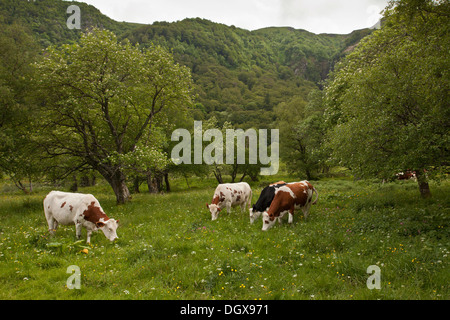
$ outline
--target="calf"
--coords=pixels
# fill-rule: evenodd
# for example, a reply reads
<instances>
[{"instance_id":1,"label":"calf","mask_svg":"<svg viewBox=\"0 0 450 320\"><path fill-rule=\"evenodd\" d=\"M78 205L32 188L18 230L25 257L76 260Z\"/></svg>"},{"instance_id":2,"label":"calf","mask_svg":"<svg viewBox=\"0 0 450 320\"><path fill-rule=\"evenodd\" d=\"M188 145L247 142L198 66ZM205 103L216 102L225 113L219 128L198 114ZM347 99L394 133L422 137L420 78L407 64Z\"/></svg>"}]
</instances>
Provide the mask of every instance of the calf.
<instances>
[{"instance_id":1,"label":"calf","mask_svg":"<svg viewBox=\"0 0 450 320\"><path fill-rule=\"evenodd\" d=\"M216 220L220 211L225 207L227 208L227 213L229 213L232 207L240 205L242 211L244 211L247 205L250 206L251 201L252 197L252 191L249 185L245 182L238 183L220 184L216 188L211 204L206 204L207 208L211 211L212 220Z\"/></svg>"},{"instance_id":2,"label":"calf","mask_svg":"<svg viewBox=\"0 0 450 320\"><path fill-rule=\"evenodd\" d=\"M249 209L250 217L250 221L251 225L256 219L258 219L261 214L269 208L275 195L275 191L282 186L286 185L285 181L281 181L274 183L267 186L262 190L260 195L256 203Z\"/></svg>"},{"instance_id":3,"label":"calf","mask_svg":"<svg viewBox=\"0 0 450 320\"><path fill-rule=\"evenodd\" d=\"M70 225L75 224L77 238L81 238L81 232L83 225L87 230L87 243L90 243L91 232L100 229L109 240L113 241L118 238L116 232L119 220L111 219L105 214L98 201L92 194L69 193L57 191L51 191L45 198L43 202L44 210L50 233L54 234L59 224L66 225Z\"/></svg>"},{"instance_id":4,"label":"calf","mask_svg":"<svg viewBox=\"0 0 450 320\"><path fill-rule=\"evenodd\" d=\"M306 179L305 181L290 183L280 187L275 192L274 198L268 210L264 211L263 216L263 225L262 230L265 231L272 227L275 222L275 219L286 212L289 212L289 223L293 223L293 214L295 209L301 208L303 212L305 219L307 218L311 204L315 204L318 199L318 192ZM312 203L312 195L315 191L316 197Z\"/></svg>"}]
</instances>

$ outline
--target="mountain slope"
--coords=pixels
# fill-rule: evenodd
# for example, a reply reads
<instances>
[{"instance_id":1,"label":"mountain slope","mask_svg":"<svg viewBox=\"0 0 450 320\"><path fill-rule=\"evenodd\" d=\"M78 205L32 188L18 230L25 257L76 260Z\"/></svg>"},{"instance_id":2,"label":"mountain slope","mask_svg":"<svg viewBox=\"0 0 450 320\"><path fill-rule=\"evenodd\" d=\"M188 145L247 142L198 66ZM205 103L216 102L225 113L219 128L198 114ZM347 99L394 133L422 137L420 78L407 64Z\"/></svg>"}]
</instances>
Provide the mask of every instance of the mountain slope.
<instances>
[{"instance_id":1,"label":"mountain slope","mask_svg":"<svg viewBox=\"0 0 450 320\"><path fill-rule=\"evenodd\" d=\"M94 27L105 28L110 30L119 35L138 25L138 24L123 22L117 22L104 15L95 7L82 2L55 0L36 0L32 1L24 0L0 0L0 19L9 24L15 21L22 24L30 29L36 36L40 45L44 48L52 44L59 44L72 42L78 39L81 31ZM68 29L66 24L67 20L71 15L66 12L69 5L76 5L80 7L81 15L81 30Z\"/></svg>"},{"instance_id":2,"label":"mountain slope","mask_svg":"<svg viewBox=\"0 0 450 320\"><path fill-rule=\"evenodd\" d=\"M172 51L176 61L191 68L198 95L195 117L200 119L214 115L222 122L226 120L241 128L256 127L270 127L275 119L274 107L281 103L295 99L299 101L306 101L310 91L318 86L327 75L339 57L343 55L348 47L353 45L370 32L366 30L356 31L348 35L314 34L303 30L281 27L266 28L254 31L250 31L209 21L204 19L185 19L174 23L158 22L148 25L114 21L103 14L93 6L78 2L70 2L58 0L1 0L0 5L0 22L9 24L16 21L28 28L43 48L53 44L70 43L76 41L83 30L99 27L111 30L121 39L127 39L142 46L160 45ZM70 4L77 4L81 10L81 30L69 30L65 23L70 15L65 12Z\"/></svg>"}]
</instances>

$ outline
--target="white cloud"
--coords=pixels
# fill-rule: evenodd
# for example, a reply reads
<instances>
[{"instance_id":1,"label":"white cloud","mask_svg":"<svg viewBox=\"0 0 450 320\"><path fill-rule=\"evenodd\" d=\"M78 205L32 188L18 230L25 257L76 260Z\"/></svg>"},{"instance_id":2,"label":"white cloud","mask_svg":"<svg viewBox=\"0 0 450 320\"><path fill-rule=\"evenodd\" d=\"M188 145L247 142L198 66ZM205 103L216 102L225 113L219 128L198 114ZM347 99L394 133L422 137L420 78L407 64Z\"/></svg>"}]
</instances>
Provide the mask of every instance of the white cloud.
<instances>
[{"instance_id":1,"label":"white cloud","mask_svg":"<svg viewBox=\"0 0 450 320\"><path fill-rule=\"evenodd\" d=\"M380 17L379 13L387 4L388 0L291 0L165 0L84 0L84 2L94 5L103 13L115 20L150 24L156 21L174 21L198 17L225 24L251 30L272 26L288 26L300 29L304 29L316 33L348 33L354 30L372 26Z\"/></svg>"}]
</instances>

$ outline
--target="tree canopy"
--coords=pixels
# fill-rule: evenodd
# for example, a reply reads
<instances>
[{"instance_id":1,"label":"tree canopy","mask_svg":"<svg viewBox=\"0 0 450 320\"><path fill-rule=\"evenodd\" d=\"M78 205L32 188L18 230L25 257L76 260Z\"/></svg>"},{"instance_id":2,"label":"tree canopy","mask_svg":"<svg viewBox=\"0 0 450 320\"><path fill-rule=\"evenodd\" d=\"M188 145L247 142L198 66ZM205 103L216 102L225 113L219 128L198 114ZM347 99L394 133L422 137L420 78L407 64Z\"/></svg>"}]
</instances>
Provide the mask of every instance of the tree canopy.
<instances>
[{"instance_id":1,"label":"tree canopy","mask_svg":"<svg viewBox=\"0 0 450 320\"><path fill-rule=\"evenodd\" d=\"M449 157L448 141L450 124L449 93L450 40L448 19L449 13L449 1L410 1L391 1L384 13L384 26L370 36L362 40L353 53L349 55L338 65L325 90L325 97L327 120L330 127L328 138L335 160L342 165L350 168L360 177L377 176L385 178L394 173L407 170L416 170L422 196L429 194L424 173L448 163Z\"/></svg>"},{"instance_id":2,"label":"tree canopy","mask_svg":"<svg viewBox=\"0 0 450 320\"><path fill-rule=\"evenodd\" d=\"M192 81L188 69L175 63L171 54L157 45L144 50L127 42L119 43L114 33L103 30L94 30L83 35L78 43L48 48L45 56L36 66L39 75L37 81L45 102L41 109L39 134L36 139L38 143L50 157L68 156L77 159L77 164L71 163L71 167L79 168L83 166L88 166L99 172L111 185L116 195L118 203L126 202L130 195L126 185L125 166L137 158L145 166L164 166L165 156L149 140L156 116L175 107L180 115L191 106L191 93Z\"/></svg>"}]
</instances>

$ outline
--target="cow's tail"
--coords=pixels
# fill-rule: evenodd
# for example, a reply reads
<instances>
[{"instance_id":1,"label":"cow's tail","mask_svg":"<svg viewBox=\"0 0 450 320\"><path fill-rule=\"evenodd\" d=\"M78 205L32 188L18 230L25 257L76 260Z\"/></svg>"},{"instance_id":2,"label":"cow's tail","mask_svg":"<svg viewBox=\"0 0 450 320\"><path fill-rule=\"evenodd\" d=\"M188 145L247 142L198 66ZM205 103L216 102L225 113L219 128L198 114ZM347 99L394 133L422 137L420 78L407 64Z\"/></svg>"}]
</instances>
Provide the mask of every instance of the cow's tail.
<instances>
[{"instance_id":1,"label":"cow's tail","mask_svg":"<svg viewBox=\"0 0 450 320\"><path fill-rule=\"evenodd\" d=\"M315 205L317 202L319 195L317 190L313 187L313 192L317 193L316 194L316 197L314 201L313 200L312 205Z\"/></svg>"}]
</instances>

